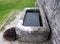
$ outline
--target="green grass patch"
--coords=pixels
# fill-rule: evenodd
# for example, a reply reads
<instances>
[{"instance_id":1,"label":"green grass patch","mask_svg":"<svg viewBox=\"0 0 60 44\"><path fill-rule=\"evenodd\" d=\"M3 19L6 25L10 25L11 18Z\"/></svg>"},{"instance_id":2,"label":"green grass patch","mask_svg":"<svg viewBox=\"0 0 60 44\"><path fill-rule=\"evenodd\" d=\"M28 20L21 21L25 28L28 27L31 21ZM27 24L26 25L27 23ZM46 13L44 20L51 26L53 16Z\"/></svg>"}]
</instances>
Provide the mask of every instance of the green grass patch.
<instances>
[{"instance_id":1,"label":"green grass patch","mask_svg":"<svg viewBox=\"0 0 60 44\"><path fill-rule=\"evenodd\" d=\"M9 15L9 11L10 12L14 10L21 10L25 8L26 7L34 7L34 2L35 4L34 0L1 0L0 3L0 25L2 25L5 20L6 20Z\"/></svg>"}]
</instances>

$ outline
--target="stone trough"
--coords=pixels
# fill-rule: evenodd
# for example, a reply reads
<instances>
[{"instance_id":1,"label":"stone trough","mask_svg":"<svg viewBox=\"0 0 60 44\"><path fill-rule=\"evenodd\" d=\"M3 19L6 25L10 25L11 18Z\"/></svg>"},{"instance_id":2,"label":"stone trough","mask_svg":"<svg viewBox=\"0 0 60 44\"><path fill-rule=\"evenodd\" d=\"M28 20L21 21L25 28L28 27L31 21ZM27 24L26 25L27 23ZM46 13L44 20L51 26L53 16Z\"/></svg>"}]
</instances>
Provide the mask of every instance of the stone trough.
<instances>
[{"instance_id":1,"label":"stone trough","mask_svg":"<svg viewBox=\"0 0 60 44\"><path fill-rule=\"evenodd\" d=\"M24 13L21 17L19 21L17 27L21 30L17 30L16 32L18 36L19 34L20 41L31 42L42 42L47 40L49 35L50 30L49 29L47 21L43 11L42 10L37 8L36 10L33 8L26 8ZM23 16L23 17L22 18L22 16Z\"/></svg>"},{"instance_id":2,"label":"stone trough","mask_svg":"<svg viewBox=\"0 0 60 44\"><path fill-rule=\"evenodd\" d=\"M17 35L17 39L18 37L19 41L28 42L35 42L33 43L38 42L43 42L48 40L49 32L50 32L46 18L42 9L41 8L37 9L39 8L36 9L32 8L25 8L23 14L21 14L20 21L19 19L17 26L16 24L15 30ZM11 26L11 28L12 28L12 27Z\"/></svg>"}]
</instances>

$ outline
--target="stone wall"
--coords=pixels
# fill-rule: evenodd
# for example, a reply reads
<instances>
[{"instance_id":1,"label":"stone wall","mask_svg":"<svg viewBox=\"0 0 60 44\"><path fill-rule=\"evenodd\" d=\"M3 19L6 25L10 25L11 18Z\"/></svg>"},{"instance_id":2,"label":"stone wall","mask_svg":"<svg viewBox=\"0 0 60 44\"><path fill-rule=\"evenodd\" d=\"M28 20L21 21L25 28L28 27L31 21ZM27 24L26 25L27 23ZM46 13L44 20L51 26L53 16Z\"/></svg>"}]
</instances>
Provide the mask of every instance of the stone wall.
<instances>
[{"instance_id":1,"label":"stone wall","mask_svg":"<svg viewBox=\"0 0 60 44\"><path fill-rule=\"evenodd\" d=\"M51 36L50 41L51 39L51 44L60 44L60 0L37 0L39 5L40 2L40 6L41 4L43 8L46 15L48 19L51 30Z\"/></svg>"}]
</instances>

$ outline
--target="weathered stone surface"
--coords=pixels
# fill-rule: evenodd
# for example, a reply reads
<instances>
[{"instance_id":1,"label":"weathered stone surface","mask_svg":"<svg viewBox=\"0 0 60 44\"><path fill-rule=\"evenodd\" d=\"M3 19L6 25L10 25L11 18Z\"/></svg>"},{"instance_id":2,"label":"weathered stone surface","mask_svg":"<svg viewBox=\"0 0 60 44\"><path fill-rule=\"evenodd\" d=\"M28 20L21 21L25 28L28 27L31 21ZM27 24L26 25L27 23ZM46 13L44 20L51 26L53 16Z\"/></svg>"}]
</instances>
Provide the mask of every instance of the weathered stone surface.
<instances>
[{"instance_id":1,"label":"weathered stone surface","mask_svg":"<svg viewBox=\"0 0 60 44\"><path fill-rule=\"evenodd\" d=\"M48 37L47 39L49 32L44 31L42 32L38 31L40 30L34 31L33 30L30 34L28 31L24 31L17 29L16 30L18 36L16 37L18 37L20 41L31 42L42 42L47 41Z\"/></svg>"},{"instance_id":2,"label":"weathered stone surface","mask_svg":"<svg viewBox=\"0 0 60 44\"><path fill-rule=\"evenodd\" d=\"M51 29L52 32L51 37L51 44L60 44L60 37L59 32L60 34L60 0L37 0L41 2L37 2L42 4L40 5L42 5L47 17L48 17L49 22Z\"/></svg>"}]
</instances>

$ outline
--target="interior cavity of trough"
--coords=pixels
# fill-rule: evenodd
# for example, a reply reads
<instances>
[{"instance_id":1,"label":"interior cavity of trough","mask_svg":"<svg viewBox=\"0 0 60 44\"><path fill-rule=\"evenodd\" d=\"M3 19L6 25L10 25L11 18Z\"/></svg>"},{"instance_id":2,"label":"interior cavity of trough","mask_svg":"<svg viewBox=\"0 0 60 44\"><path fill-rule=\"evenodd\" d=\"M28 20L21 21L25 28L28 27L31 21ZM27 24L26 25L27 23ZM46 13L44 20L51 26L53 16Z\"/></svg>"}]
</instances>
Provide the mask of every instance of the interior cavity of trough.
<instances>
[{"instance_id":1,"label":"interior cavity of trough","mask_svg":"<svg viewBox=\"0 0 60 44\"><path fill-rule=\"evenodd\" d=\"M24 18L23 25L26 26L43 26L40 13L38 9L34 10L35 9L29 9L31 10L26 10L26 12Z\"/></svg>"}]
</instances>

